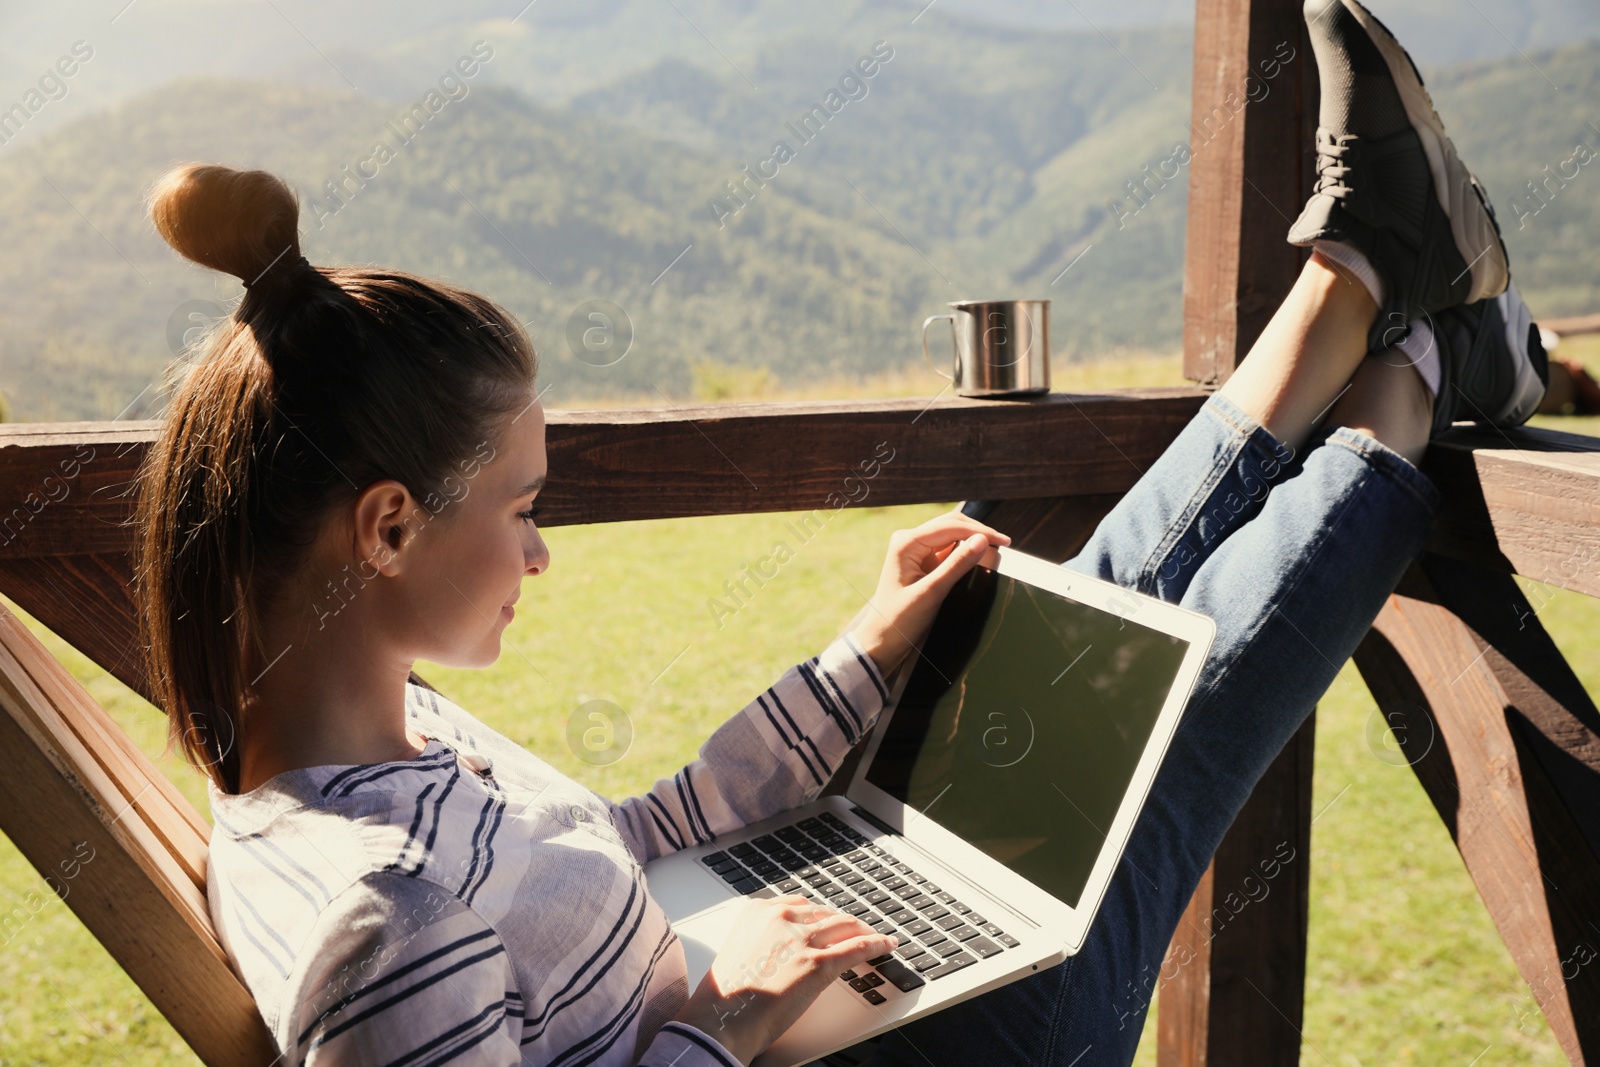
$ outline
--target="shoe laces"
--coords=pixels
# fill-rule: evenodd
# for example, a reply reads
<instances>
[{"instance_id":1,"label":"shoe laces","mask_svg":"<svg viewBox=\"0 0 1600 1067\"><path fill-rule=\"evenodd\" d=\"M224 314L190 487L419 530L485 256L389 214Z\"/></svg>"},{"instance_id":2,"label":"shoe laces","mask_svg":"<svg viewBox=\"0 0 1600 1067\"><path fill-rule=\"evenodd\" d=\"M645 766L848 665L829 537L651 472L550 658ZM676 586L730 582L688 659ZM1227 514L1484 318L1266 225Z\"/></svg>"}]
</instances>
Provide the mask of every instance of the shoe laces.
<instances>
[{"instance_id":1,"label":"shoe laces","mask_svg":"<svg viewBox=\"0 0 1600 1067\"><path fill-rule=\"evenodd\" d=\"M1316 134L1317 157L1315 166L1317 177L1314 192L1331 196L1342 200L1352 196L1353 190L1346 181L1351 169L1345 157L1354 146L1357 139L1354 135L1336 136L1324 128L1319 127Z\"/></svg>"}]
</instances>

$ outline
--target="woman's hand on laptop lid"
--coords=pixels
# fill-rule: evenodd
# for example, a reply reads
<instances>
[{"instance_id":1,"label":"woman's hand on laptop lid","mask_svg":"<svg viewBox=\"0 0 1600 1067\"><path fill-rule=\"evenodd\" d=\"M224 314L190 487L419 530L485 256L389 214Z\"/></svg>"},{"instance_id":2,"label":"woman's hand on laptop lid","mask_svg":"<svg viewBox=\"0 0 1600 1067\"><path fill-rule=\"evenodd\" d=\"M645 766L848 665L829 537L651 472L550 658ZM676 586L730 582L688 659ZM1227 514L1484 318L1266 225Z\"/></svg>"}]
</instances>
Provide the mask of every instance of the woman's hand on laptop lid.
<instances>
[{"instance_id":1,"label":"woman's hand on laptop lid","mask_svg":"<svg viewBox=\"0 0 1600 1067\"><path fill-rule=\"evenodd\" d=\"M711 967L676 1018L708 1034L746 1065L786 1032L841 973L897 948L897 938L879 934L855 917L795 894L773 898L748 900L731 927L726 940Z\"/></svg>"},{"instance_id":2,"label":"woman's hand on laptop lid","mask_svg":"<svg viewBox=\"0 0 1600 1067\"><path fill-rule=\"evenodd\" d=\"M877 589L851 631L887 678L927 631L950 588L982 558L991 545L1009 545L1010 537L954 509L912 529L893 532Z\"/></svg>"}]
</instances>

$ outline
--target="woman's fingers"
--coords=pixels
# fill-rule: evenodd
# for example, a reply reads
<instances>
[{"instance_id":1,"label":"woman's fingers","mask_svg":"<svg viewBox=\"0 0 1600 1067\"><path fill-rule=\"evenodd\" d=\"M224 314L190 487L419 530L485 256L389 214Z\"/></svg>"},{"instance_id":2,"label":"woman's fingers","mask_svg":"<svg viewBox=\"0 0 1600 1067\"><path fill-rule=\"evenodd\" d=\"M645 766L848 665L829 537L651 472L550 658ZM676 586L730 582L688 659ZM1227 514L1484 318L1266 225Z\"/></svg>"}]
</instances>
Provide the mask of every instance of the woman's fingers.
<instances>
[{"instance_id":1,"label":"woman's fingers","mask_svg":"<svg viewBox=\"0 0 1600 1067\"><path fill-rule=\"evenodd\" d=\"M947 548L952 541L959 541L975 533L982 534L992 543L1009 545L1011 537L956 510L939 515L908 531L915 543L929 549Z\"/></svg>"},{"instance_id":2,"label":"woman's fingers","mask_svg":"<svg viewBox=\"0 0 1600 1067\"><path fill-rule=\"evenodd\" d=\"M846 938L820 949L817 954L819 962L831 971L855 966L894 950L897 944L886 935L870 932L865 935Z\"/></svg>"},{"instance_id":3,"label":"woman's fingers","mask_svg":"<svg viewBox=\"0 0 1600 1067\"><path fill-rule=\"evenodd\" d=\"M856 917L836 911L831 915L822 917L810 925L806 937L807 942L814 947L825 948L846 939L859 937L873 933L872 929Z\"/></svg>"}]
</instances>

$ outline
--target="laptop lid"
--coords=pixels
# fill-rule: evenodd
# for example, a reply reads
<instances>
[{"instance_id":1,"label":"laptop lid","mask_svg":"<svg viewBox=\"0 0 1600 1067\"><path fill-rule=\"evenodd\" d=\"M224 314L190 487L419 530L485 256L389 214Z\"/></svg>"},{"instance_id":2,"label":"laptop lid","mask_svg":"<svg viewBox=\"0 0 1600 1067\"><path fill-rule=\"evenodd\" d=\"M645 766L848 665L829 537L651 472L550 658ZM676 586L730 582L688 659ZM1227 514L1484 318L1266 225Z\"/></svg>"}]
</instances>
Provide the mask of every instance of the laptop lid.
<instances>
[{"instance_id":1,"label":"laptop lid","mask_svg":"<svg viewBox=\"0 0 1600 1067\"><path fill-rule=\"evenodd\" d=\"M987 871L981 888L1061 937L1071 952L1080 948L1216 633L1212 619L999 545L952 588L908 669L902 669L847 793L850 799L954 869ZM997 873L982 855L1003 865Z\"/></svg>"}]
</instances>

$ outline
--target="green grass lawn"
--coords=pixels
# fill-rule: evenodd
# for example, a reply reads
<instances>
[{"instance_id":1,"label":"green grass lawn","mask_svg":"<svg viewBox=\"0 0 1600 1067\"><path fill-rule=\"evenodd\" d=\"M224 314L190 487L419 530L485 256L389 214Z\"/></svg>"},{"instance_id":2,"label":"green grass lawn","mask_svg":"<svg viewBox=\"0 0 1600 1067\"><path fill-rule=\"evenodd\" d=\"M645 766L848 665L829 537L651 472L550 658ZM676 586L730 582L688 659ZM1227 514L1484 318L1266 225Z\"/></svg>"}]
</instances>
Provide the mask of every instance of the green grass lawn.
<instances>
[{"instance_id":1,"label":"green grass lawn","mask_svg":"<svg viewBox=\"0 0 1600 1067\"><path fill-rule=\"evenodd\" d=\"M706 603L741 568L790 538L783 515L752 515L552 529L547 534L553 566L527 588L497 665L469 673L419 663L419 672L463 706L579 781L609 796L628 796L692 759L703 738L792 664L817 652L842 629L874 586L890 532L944 511L945 504L900 508L852 508L836 516L738 612L718 625ZM1324 810L1313 829L1310 945L1304 1060L1308 1064L1552 1064L1565 1062L1481 905L1449 837L1410 770L1378 759L1366 741L1374 706L1353 669L1346 668L1320 706L1313 809ZM0 900L12 917L0 955L0 1065L197 1063L179 1038L9 842L0 836ZM148 754L164 749L164 721L157 712L55 637L34 628ZM625 757L607 767L591 767L568 747L565 725L573 709L594 697L615 701L630 717L635 737ZM1600 602L1552 591L1540 614L1592 692L1600 686ZM1113 367L1058 368L1057 389L1175 383L1176 361L1144 358ZM206 798L200 777L168 757L161 764L203 813ZM1153 1012L1138 1063L1154 1063ZM903 396L934 392L908 372ZM845 395L824 382L818 395Z\"/></svg>"}]
</instances>

